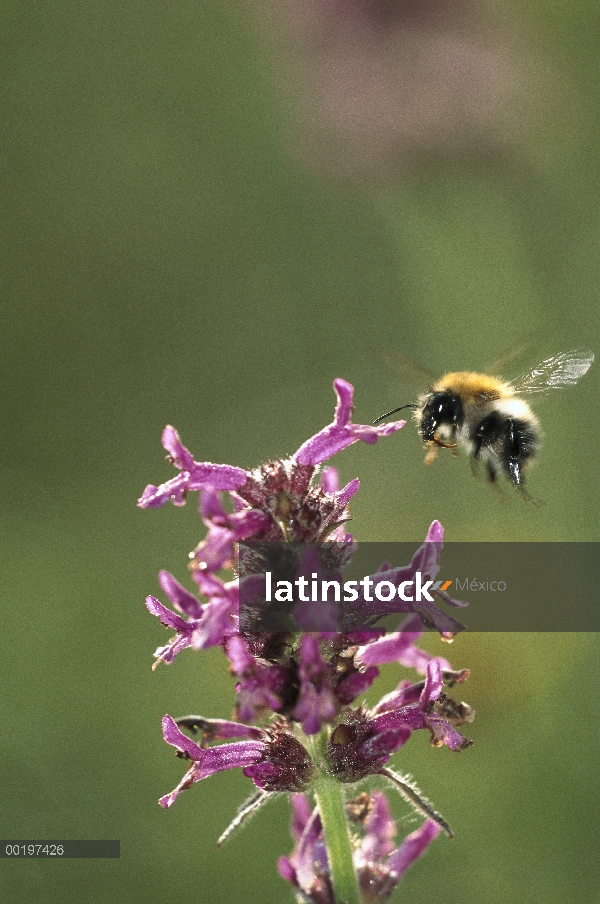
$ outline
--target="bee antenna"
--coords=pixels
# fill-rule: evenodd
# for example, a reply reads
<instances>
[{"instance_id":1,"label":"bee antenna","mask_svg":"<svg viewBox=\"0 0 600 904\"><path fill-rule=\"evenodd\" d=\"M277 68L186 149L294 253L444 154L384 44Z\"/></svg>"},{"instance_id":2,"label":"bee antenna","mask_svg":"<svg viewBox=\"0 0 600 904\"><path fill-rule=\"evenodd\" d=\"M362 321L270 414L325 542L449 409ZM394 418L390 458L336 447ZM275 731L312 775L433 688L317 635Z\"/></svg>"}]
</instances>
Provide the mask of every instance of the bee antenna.
<instances>
[{"instance_id":1,"label":"bee antenna","mask_svg":"<svg viewBox=\"0 0 600 904\"><path fill-rule=\"evenodd\" d=\"M416 403L409 403L405 405L388 412L382 415L376 419L373 423L373 425L376 425L389 416L407 408L415 409L418 407Z\"/></svg>"}]
</instances>

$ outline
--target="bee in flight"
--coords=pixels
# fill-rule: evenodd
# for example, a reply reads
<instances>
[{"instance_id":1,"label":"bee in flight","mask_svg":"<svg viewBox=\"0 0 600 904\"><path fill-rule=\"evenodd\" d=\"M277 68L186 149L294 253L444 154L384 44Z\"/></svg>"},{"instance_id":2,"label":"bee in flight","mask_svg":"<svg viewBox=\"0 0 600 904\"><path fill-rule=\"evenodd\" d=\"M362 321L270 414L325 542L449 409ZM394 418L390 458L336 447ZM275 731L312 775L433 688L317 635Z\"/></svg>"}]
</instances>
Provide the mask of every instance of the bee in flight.
<instances>
[{"instance_id":1,"label":"bee in flight","mask_svg":"<svg viewBox=\"0 0 600 904\"><path fill-rule=\"evenodd\" d=\"M509 382L488 375L469 372L454 372L446 374L418 398L418 402L402 406L377 418L376 423L404 408L412 408L418 430L428 449L425 462L429 463L434 460L440 448L458 449L461 445L474 462L484 461L490 482L495 482L499 471L505 475L524 499L534 502L524 489L524 471L536 456L542 442L539 422L522 396L539 393L575 384L589 369L594 360L592 351L579 349L562 353L546 359L519 379Z\"/></svg>"}]
</instances>

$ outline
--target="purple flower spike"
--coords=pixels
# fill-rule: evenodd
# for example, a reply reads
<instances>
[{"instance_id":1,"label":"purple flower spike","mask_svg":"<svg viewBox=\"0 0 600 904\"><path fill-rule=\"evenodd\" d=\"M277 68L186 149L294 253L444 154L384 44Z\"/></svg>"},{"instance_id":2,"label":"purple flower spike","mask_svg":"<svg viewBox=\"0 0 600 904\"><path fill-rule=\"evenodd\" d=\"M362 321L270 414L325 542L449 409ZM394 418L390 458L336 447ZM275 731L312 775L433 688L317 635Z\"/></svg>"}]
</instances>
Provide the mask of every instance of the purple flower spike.
<instances>
[{"instance_id":1,"label":"purple flower spike","mask_svg":"<svg viewBox=\"0 0 600 904\"><path fill-rule=\"evenodd\" d=\"M353 386L345 380L337 378L333 383L338 399L333 423L329 425L307 441L298 449L293 458L301 465L316 465L328 459L338 452L359 440L372 444L376 442L379 437L390 435L405 425L405 421L392 422L376 426L355 424L351 424L351 416L353 408Z\"/></svg>"},{"instance_id":2,"label":"purple flower spike","mask_svg":"<svg viewBox=\"0 0 600 904\"><path fill-rule=\"evenodd\" d=\"M371 444L405 426L403 421L372 426L352 423L353 387L343 379L334 380L337 403L333 422L305 442L292 457L265 462L252 470L195 461L172 426L164 429L162 442L179 474L159 487L148 485L138 505L155 509L169 501L182 506L189 490L200 490L200 514L207 531L188 559L196 593L190 592L167 571L160 571L159 582L169 606L149 595L145 605L175 635L155 652L156 659L170 664L181 649L222 647L235 680L234 721L193 716L163 719L163 737L187 763L187 771L174 790L158 801L165 809L196 782L221 771L239 767L256 788L219 840L219 845L272 794L292 793L294 851L279 860L279 871L307 904L331 904L351 897L366 904L385 904L402 874L443 828L451 836L450 827L411 781L390 769L388 762L419 730L427 729L433 745L458 750L471 744L456 728L472 720L473 710L444 691L467 679L469 670L453 671L448 661L414 646L426 627L434 627L448 640L464 626L436 607L434 593L452 606L466 605L449 597L436 582L444 534L442 524L433 520L424 542L407 565L383 564L372 576L346 585L344 573L358 547L344 529L350 517L349 503L360 487L357 477L341 487L335 467L318 467L334 454L359 440ZM387 779L427 822L398 846L395 840L396 826L383 793L362 793L345 803L346 818L353 824L350 833L342 829L342 797L326 794L330 781L351 785L374 776ZM377 678L379 665L391 661L416 670L425 677L417 681L404 679L369 710L361 698ZM360 895L340 878L340 846L353 839L344 857L353 859ZM408 616L393 634L386 634L378 619L403 612ZM219 574L224 569L233 569L233 580ZM346 0L329 0L345 10ZM341 809L333 820L333 805Z\"/></svg>"},{"instance_id":3,"label":"purple flower spike","mask_svg":"<svg viewBox=\"0 0 600 904\"><path fill-rule=\"evenodd\" d=\"M216 490L234 490L246 484L247 474L242 469L228 465L195 462L191 454L181 443L176 430L168 425L163 432L162 441L163 446L169 453L170 462L181 471L180 475L157 487L153 485L148 485L137 504L143 508L159 508L169 500L179 506L185 504L186 491L212 488Z\"/></svg>"}]
</instances>

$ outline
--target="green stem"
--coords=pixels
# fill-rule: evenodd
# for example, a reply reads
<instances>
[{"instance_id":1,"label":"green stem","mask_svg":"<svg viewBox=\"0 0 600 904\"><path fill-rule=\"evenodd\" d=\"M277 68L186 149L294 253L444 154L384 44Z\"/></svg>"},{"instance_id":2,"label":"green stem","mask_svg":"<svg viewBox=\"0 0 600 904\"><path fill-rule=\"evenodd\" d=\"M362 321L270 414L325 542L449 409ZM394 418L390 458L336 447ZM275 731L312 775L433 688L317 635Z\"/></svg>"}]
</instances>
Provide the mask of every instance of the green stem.
<instances>
[{"instance_id":1,"label":"green stem","mask_svg":"<svg viewBox=\"0 0 600 904\"><path fill-rule=\"evenodd\" d=\"M309 739L315 761L319 768L319 775L314 785L314 789L321 819L329 863L331 878L336 904L362 904L352 856L352 847L345 810L345 801L342 783L328 774L324 768L324 747L327 739L323 736Z\"/></svg>"}]
</instances>

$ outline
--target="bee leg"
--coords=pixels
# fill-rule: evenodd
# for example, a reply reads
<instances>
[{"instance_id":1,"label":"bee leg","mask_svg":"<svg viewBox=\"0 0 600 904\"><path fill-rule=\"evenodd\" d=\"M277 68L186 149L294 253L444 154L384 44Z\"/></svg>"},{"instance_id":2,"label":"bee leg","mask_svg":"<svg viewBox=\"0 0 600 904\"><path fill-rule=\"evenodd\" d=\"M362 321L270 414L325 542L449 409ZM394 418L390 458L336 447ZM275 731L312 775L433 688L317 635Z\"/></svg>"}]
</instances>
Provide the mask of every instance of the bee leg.
<instances>
[{"instance_id":1,"label":"bee leg","mask_svg":"<svg viewBox=\"0 0 600 904\"><path fill-rule=\"evenodd\" d=\"M436 459L439 452L439 448L440 447L433 443L425 447L428 451L427 452L424 460L424 464L429 465L433 463Z\"/></svg>"},{"instance_id":2,"label":"bee leg","mask_svg":"<svg viewBox=\"0 0 600 904\"><path fill-rule=\"evenodd\" d=\"M479 459L472 455L469 459L472 477L475 479L479 479Z\"/></svg>"},{"instance_id":3,"label":"bee leg","mask_svg":"<svg viewBox=\"0 0 600 904\"><path fill-rule=\"evenodd\" d=\"M544 505L544 501L537 499L533 497L526 491L522 485L517 485L516 489L518 493L523 500L532 504L539 507Z\"/></svg>"},{"instance_id":4,"label":"bee leg","mask_svg":"<svg viewBox=\"0 0 600 904\"><path fill-rule=\"evenodd\" d=\"M486 470L489 483L498 501L505 505L508 503L497 480L498 472L496 466L492 461L488 460L486 463Z\"/></svg>"},{"instance_id":5,"label":"bee leg","mask_svg":"<svg viewBox=\"0 0 600 904\"><path fill-rule=\"evenodd\" d=\"M527 442L528 438L519 427L519 423L512 419L508 421L508 427L506 449L508 454L507 463L508 474L511 482L521 497L526 501L538 506L543 503L531 496L525 489L523 485L524 481L523 467L527 460Z\"/></svg>"}]
</instances>

